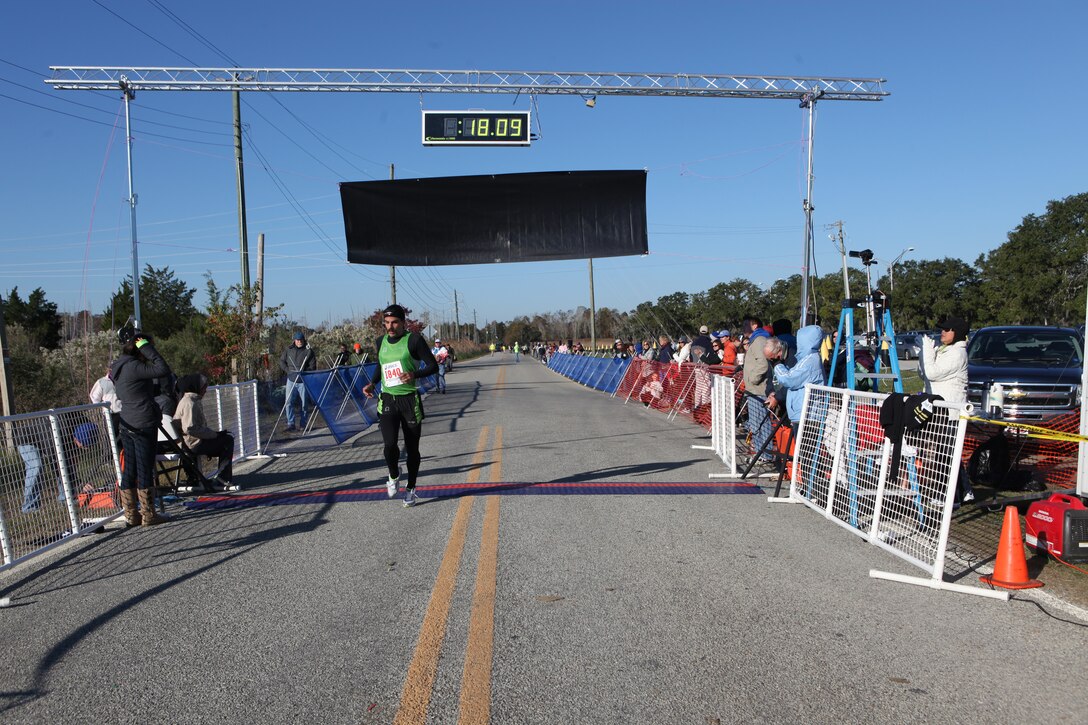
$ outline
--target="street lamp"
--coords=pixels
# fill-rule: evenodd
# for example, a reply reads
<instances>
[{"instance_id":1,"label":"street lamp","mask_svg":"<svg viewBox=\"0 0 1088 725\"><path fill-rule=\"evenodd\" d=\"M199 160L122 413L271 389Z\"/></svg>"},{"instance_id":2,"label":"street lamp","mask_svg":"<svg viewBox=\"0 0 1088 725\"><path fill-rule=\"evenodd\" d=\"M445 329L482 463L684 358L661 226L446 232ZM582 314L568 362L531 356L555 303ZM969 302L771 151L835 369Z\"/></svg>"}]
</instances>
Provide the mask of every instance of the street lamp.
<instances>
[{"instance_id":1,"label":"street lamp","mask_svg":"<svg viewBox=\"0 0 1088 725\"><path fill-rule=\"evenodd\" d=\"M914 251L914 247L907 247L889 264L889 279L890 291L894 293L894 269L896 264L908 253Z\"/></svg>"}]
</instances>

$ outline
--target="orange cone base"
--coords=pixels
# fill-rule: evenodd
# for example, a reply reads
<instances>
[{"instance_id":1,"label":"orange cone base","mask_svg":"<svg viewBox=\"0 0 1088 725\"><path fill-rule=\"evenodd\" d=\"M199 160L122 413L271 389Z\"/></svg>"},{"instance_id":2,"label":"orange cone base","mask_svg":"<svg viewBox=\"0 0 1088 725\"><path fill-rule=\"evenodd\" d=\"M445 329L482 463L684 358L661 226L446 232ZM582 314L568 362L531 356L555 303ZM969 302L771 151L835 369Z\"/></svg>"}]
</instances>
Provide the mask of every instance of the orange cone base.
<instances>
[{"instance_id":1,"label":"orange cone base","mask_svg":"<svg viewBox=\"0 0 1088 725\"><path fill-rule=\"evenodd\" d=\"M1012 582L1004 582L996 579L992 576L983 576L979 578L985 584L1006 589L1017 590L1043 587L1043 583L1039 580L1029 579L1023 582L1016 583Z\"/></svg>"}]
</instances>

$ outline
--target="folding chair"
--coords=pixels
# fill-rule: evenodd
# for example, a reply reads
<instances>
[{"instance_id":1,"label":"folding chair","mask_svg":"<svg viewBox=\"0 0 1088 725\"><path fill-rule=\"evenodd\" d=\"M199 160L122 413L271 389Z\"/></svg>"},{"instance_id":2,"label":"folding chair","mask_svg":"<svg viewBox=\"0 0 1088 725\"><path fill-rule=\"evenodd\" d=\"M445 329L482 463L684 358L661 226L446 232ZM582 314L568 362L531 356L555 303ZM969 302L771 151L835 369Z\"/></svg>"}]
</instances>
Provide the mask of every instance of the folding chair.
<instances>
[{"instance_id":1,"label":"folding chair","mask_svg":"<svg viewBox=\"0 0 1088 725\"><path fill-rule=\"evenodd\" d=\"M215 492L213 485L202 473L199 463L199 457L184 442L179 421L164 415L159 427L156 462L160 476L173 474L171 489L174 495L178 495L181 472L185 472L188 485L193 489L200 489L207 493Z\"/></svg>"}]
</instances>

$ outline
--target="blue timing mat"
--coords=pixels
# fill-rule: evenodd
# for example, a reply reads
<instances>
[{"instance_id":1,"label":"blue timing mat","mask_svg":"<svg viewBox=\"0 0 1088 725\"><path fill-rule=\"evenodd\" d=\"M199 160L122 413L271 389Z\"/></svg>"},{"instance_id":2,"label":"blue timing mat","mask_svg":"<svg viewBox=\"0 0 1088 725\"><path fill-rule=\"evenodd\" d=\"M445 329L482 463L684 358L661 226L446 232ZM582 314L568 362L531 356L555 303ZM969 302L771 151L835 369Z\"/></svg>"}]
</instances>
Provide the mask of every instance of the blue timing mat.
<instances>
[{"instance_id":1,"label":"blue timing mat","mask_svg":"<svg viewBox=\"0 0 1088 725\"><path fill-rule=\"evenodd\" d=\"M480 495L623 495L764 494L762 487L747 482L679 483L635 482L508 482L417 486L416 493L422 499L441 499ZM301 491L261 494L230 494L202 496L185 504L187 508L193 510L281 505L320 504L356 501L389 501L383 484L375 488L315 491Z\"/></svg>"}]
</instances>

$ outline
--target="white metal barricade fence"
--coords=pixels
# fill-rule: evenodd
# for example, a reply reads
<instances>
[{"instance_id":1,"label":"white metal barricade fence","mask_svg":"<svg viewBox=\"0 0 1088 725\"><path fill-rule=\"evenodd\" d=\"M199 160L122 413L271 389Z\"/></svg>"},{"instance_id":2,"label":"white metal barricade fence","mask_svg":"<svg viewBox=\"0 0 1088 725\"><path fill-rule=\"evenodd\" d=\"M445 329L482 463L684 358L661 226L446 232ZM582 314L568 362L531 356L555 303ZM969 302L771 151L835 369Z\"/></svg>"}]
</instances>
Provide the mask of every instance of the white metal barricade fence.
<instances>
[{"instance_id":1,"label":"white metal barricade fence","mask_svg":"<svg viewBox=\"0 0 1088 725\"><path fill-rule=\"evenodd\" d=\"M711 446L692 445L692 449L712 450L722 460L726 467L726 472L709 474L711 478L735 478L737 474L736 462L735 393L734 381L731 377L718 375L709 375L711 414Z\"/></svg>"},{"instance_id":2,"label":"white metal barricade fence","mask_svg":"<svg viewBox=\"0 0 1088 725\"><path fill-rule=\"evenodd\" d=\"M235 461L246 458L257 456L260 450L260 427L258 411L258 403L257 380L250 380L242 383L210 386L202 401L205 417L210 427L228 431L235 437Z\"/></svg>"},{"instance_id":3,"label":"white metal barricade fence","mask_svg":"<svg viewBox=\"0 0 1088 725\"><path fill-rule=\"evenodd\" d=\"M806 505L869 542L925 570L927 577L912 577L871 570L870 576L1007 600L1008 593L950 583L943 581L945 557L966 428L961 406L937 402L932 419L921 429L903 434L898 471L891 473L893 448L880 423L881 404L889 395L808 385L798 430L789 499Z\"/></svg>"},{"instance_id":4,"label":"white metal barricade fence","mask_svg":"<svg viewBox=\"0 0 1088 725\"><path fill-rule=\"evenodd\" d=\"M0 570L6 569L94 529L122 515L117 487L120 474L118 431L106 403L0 417ZM235 461L259 455L260 429L256 380L210 387L202 402L207 425L231 432L235 439Z\"/></svg>"},{"instance_id":5,"label":"white metal barricade fence","mask_svg":"<svg viewBox=\"0 0 1088 725\"><path fill-rule=\"evenodd\" d=\"M107 403L0 417L0 545L2 549L2 570L50 549L74 536L82 535L119 516L121 512L117 488L120 472L116 430Z\"/></svg>"}]
</instances>

